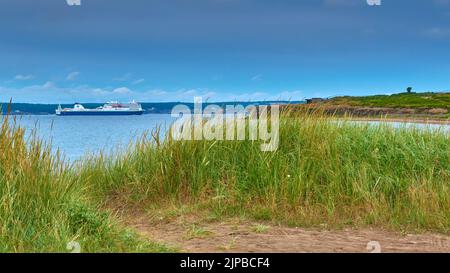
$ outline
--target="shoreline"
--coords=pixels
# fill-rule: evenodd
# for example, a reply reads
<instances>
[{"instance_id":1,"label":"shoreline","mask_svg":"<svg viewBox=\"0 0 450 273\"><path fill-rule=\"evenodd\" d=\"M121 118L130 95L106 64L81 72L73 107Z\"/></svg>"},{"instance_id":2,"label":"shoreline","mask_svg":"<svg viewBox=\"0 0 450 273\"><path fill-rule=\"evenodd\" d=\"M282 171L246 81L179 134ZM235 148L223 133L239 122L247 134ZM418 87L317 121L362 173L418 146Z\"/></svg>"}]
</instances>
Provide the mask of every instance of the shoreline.
<instances>
[{"instance_id":1,"label":"shoreline","mask_svg":"<svg viewBox=\"0 0 450 273\"><path fill-rule=\"evenodd\" d=\"M450 119L445 120L427 119L404 118L384 118L364 117L351 117L351 120L358 121L368 121L387 122L408 123L414 123L428 125L426 124L440 125L444 125L449 126L450 124Z\"/></svg>"}]
</instances>

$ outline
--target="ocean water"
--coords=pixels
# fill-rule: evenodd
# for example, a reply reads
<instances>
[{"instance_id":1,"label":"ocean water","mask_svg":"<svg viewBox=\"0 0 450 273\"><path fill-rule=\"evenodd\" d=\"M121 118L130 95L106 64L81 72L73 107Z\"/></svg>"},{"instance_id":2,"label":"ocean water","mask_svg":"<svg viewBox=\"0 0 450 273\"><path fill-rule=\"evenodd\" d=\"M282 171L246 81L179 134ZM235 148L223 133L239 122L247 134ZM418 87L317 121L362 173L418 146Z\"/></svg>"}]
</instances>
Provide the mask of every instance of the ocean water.
<instances>
[{"instance_id":1,"label":"ocean water","mask_svg":"<svg viewBox=\"0 0 450 273\"><path fill-rule=\"evenodd\" d=\"M168 114L147 114L139 116L67 116L61 117L53 115L40 115L16 116L17 124L26 129L28 138L34 128L36 129L37 136L47 142L51 142L54 151L59 149L66 159L73 162L82 158L87 155L99 153L101 151L109 155L115 155L126 149L129 144L142 137L145 132L149 133L158 128L160 129L160 135L162 138L169 127L176 120ZM388 124L395 127L401 127L410 126L420 128L426 130L441 130L450 134L450 126L434 125L432 124L428 125L413 123L397 123L393 122ZM378 122L369 121L369 124L377 125ZM355 124L362 123L366 123L363 121L355 121Z\"/></svg>"},{"instance_id":2,"label":"ocean water","mask_svg":"<svg viewBox=\"0 0 450 273\"><path fill-rule=\"evenodd\" d=\"M395 128L417 128L425 130L441 131L445 133L450 133L450 125L436 124L415 123L413 122L385 122L386 125L391 126ZM356 124L366 123L372 125L378 125L381 123L378 121L352 121Z\"/></svg>"},{"instance_id":3,"label":"ocean water","mask_svg":"<svg viewBox=\"0 0 450 273\"><path fill-rule=\"evenodd\" d=\"M168 114L150 114L138 116L66 116L62 117L54 115L42 115L16 116L16 120L17 124L26 129L28 138L31 134L32 130L36 129L36 133L39 138L51 143L54 151L59 149L66 159L72 162L77 160L89 154L94 154L102 151L106 154L112 155L118 154L122 151L131 143L142 137L145 132L149 133L158 128L160 129L160 136L163 136L175 119Z\"/></svg>"}]
</instances>

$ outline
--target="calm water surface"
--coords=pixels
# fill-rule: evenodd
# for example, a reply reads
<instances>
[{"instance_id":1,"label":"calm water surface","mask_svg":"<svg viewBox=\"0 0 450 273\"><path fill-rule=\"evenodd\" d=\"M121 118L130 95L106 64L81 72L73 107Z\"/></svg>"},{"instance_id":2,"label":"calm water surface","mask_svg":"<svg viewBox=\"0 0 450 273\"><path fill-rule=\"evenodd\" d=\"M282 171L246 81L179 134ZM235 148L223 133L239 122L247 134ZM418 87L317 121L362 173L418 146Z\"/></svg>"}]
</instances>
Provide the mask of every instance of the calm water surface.
<instances>
[{"instance_id":1,"label":"calm water surface","mask_svg":"<svg viewBox=\"0 0 450 273\"><path fill-rule=\"evenodd\" d=\"M150 114L138 116L69 116L61 117L53 115L37 116L17 116L17 123L27 130L28 137L32 129L37 128L37 134L41 139L52 142L52 146L55 151L58 147L68 160L73 161L81 158L87 154L97 153L100 151L111 154L115 154L123 150L130 143L140 138L146 132L150 132L159 127L162 135L175 119L167 114Z\"/></svg>"}]
</instances>

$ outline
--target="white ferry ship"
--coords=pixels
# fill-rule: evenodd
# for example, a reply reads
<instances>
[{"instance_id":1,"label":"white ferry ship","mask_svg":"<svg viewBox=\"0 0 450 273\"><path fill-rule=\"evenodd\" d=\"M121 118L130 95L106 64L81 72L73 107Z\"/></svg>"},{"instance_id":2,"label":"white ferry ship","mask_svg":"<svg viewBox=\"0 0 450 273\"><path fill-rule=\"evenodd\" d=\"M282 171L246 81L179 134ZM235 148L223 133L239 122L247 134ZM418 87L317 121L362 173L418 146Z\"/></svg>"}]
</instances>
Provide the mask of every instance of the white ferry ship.
<instances>
[{"instance_id":1,"label":"white ferry ship","mask_svg":"<svg viewBox=\"0 0 450 273\"><path fill-rule=\"evenodd\" d=\"M118 102L109 102L97 108L93 109L89 109L85 108L79 103L75 103L74 108L61 108L61 105L58 106L58 109L56 109L56 115L61 116L67 116L90 115L142 115L144 112L141 105L134 101L130 103L123 104Z\"/></svg>"}]
</instances>

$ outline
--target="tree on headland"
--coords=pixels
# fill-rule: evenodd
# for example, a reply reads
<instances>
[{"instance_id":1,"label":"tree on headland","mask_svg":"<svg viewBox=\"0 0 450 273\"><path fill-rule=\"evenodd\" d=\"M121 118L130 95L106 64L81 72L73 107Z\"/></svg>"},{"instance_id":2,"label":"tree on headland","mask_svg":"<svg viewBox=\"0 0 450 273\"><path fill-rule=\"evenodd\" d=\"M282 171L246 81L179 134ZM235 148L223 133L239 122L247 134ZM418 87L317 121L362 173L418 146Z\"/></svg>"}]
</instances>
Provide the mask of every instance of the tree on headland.
<instances>
[{"instance_id":1,"label":"tree on headland","mask_svg":"<svg viewBox=\"0 0 450 273\"><path fill-rule=\"evenodd\" d=\"M411 93L412 89L412 87L407 87L406 91L407 89L407 93Z\"/></svg>"}]
</instances>

